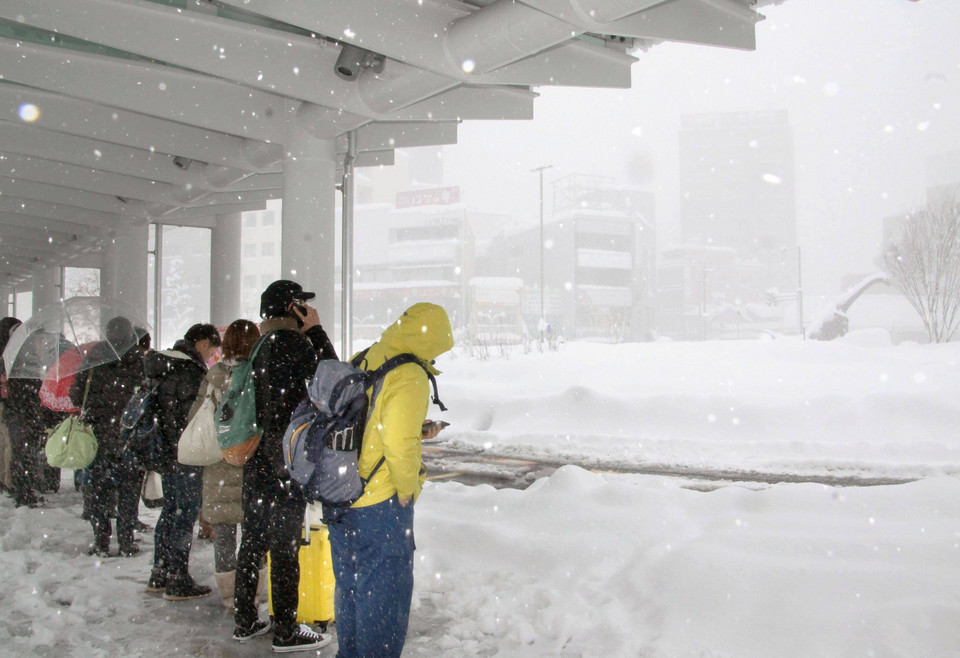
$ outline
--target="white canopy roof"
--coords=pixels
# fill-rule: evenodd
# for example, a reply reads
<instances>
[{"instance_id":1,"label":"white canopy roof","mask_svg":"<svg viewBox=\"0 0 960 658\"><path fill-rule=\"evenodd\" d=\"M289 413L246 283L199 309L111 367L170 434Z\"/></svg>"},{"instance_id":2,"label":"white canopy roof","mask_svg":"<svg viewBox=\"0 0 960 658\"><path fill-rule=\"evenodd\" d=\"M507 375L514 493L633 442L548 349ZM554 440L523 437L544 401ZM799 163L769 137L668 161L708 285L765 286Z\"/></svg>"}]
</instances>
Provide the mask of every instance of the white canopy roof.
<instances>
[{"instance_id":1,"label":"white canopy roof","mask_svg":"<svg viewBox=\"0 0 960 658\"><path fill-rule=\"evenodd\" d=\"M340 154L346 151L346 132L356 129L357 166L392 163L394 148L455 143L458 122L473 119L530 119L537 85L629 87L632 55L663 39L752 50L758 3L748 0L199 0L0 0L0 288L18 285L38 263L65 263L79 253L96 250L121 224L155 222L211 226L211 216L262 207L266 200L281 197L284 125L295 115L313 136L338 139Z\"/></svg>"}]
</instances>

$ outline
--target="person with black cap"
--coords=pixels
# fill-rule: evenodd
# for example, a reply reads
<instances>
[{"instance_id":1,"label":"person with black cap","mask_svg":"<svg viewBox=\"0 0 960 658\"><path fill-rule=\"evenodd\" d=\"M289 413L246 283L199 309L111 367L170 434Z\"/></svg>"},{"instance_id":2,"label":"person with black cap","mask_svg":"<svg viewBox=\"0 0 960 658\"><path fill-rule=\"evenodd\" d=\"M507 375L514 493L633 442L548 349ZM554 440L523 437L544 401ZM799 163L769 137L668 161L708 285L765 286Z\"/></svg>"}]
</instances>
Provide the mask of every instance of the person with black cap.
<instances>
[{"instance_id":1,"label":"person with black cap","mask_svg":"<svg viewBox=\"0 0 960 658\"><path fill-rule=\"evenodd\" d=\"M244 516L236 575L234 640L243 643L270 630L271 622L259 620L255 600L260 567L268 549L271 557L271 599L273 607L273 649L277 652L315 650L332 640L297 623L299 574L298 551L306 503L299 487L286 471L282 450L282 438L293 411L306 394L306 381L313 376L319 359L338 359L336 352L320 323L317 311L305 303L316 296L290 280L277 280L261 294L261 329L263 343L255 359L257 418L263 433L257 450L245 466L243 477L243 504Z\"/></svg>"},{"instance_id":2,"label":"person with black cap","mask_svg":"<svg viewBox=\"0 0 960 658\"><path fill-rule=\"evenodd\" d=\"M176 459L178 440L186 426L190 409L207 371L207 364L222 343L217 328L210 324L195 324L188 329L183 338L175 343L173 349L147 353L144 359L145 376L158 387L159 425L169 451L168 464L161 474L164 502L154 533L154 564L147 586L147 592L162 593L165 600L174 601L188 600L205 596L212 591L210 587L196 583L188 572L193 530L200 510L202 486L202 467L182 465Z\"/></svg>"},{"instance_id":3,"label":"person with black cap","mask_svg":"<svg viewBox=\"0 0 960 658\"><path fill-rule=\"evenodd\" d=\"M138 467L121 458L120 418L126 405L143 376L143 352L137 348L137 336L131 321L119 315L106 324L105 340L93 346L85 358L85 363L74 379L69 392L71 400L75 406L82 407L83 416L92 426L98 441L98 451L89 471L90 519L95 537L89 554L105 558L108 554L111 532L110 516L116 500L117 536L120 557L131 557L141 552L133 539L139 505L141 473ZM119 360L113 360L116 354L121 354ZM85 367L93 363L101 364L93 367Z\"/></svg>"}]
</instances>

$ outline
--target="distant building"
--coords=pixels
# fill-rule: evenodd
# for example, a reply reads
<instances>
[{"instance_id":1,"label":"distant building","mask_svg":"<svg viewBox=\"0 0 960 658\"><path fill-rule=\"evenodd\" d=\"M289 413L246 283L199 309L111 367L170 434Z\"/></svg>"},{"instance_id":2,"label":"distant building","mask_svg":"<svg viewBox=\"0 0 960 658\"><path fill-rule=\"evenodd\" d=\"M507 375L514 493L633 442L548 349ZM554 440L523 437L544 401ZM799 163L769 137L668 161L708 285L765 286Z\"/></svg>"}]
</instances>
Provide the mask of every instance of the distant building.
<instances>
[{"instance_id":1,"label":"distant building","mask_svg":"<svg viewBox=\"0 0 960 658\"><path fill-rule=\"evenodd\" d=\"M794 156L792 131L786 111L692 114L682 118L679 142L681 244L670 247L661 253L657 277L657 332L678 339L702 339L743 336L762 331L799 331L797 295L801 286L796 231Z\"/></svg>"},{"instance_id":2,"label":"distant building","mask_svg":"<svg viewBox=\"0 0 960 658\"><path fill-rule=\"evenodd\" d=\"M617 186L612 178L581 175L572 175L554 182L553 216L545 221L542 244L539 226L506 231L501 239L493 241L481 270L488 275L497 272L523 280L522 313L526 330L531 336L539 333L541 305L550 334L571 339L587 339L608 341L643 340L652 337L653 322L655 254L654 198L651 192ZM544 288L541 296L541 257Z\"/></svg>"},{"instance_id":3,"label":"distant building","mask_svg":"<svg viewBox=\"0 0 960 658\"><path fill-rule=\"evenodd\" d=\"M928 200L933 201L942 196L960 194L960 149L934 155L927 160L927 194Z\"/></svg>"},{"instance_id":4,"label":"distant building","mask_svg":"<svg viewBox=\"0 0 960 658\"><path fill-rule=\"evenodd\" d=\"M473 271L474 244L469 211L458 200L458 188L423 188L401 192L397 201L403 208L390 208L381 204L355 207L354 212L355 225L362 233L364 246L357 245L354 264L353 295L354 332L357 337L375 338L404 308L417 301L429 301L445 307L455 328L463 326L465 312L464 301L466 284Z\"/></svg>"},{"instance_id":5,"label":"distant building","mask_svg":"<svg viewBox=\"0 0 960 658\"><path fill-rule=\"evenodd\" d=\"M735 248L742 257L797 245L793 135L786 110L764 112L719 113L688 115L683 117L679 137L680 218L684 242Z\"/></svg>"},{"instance_id":6,"label":"distant building","mask_svg":"<svg viewBox=\"0 0 960 658\"><path fill-rule=\"evenodd\" d=\"M281 221L282 205L280 201L270 201L264 211L243 212L242 223L241 252L241 305L243 317L255 321L259 322L260 295L271 282L280 278L281 246Z\"/></svg>"},{"instance_id":7,"label":"distant building","mask_svg":"<svg viewBox=\"0 0 960 658\"><path fill-rule=\"evenodd\" d=\"M471 211L458 186L442 184L442 153L437 149L398 150L396 167L359 170L355 192L352 314L355 339L373 339L409 305L422 300L444 305L455 329L474 342L512 344L539 335L542 300L549 337L637 340L652 337L653 324L655 253L654 206L653 193L615 186L613 179L573 175L554 183L554 213L545 226L545 240L541 249L539 226L519 229L515 216ZM244 314L257 318L261 290L279 276L280 208L271 204L266 211L244 213L242 292ZM336 255L341 259L341 220L338 206ZM545 291L540 294L540 253L544 254ZM341 283L338 279L336 318L339 325Z\"/></svg>"}]
</instances>

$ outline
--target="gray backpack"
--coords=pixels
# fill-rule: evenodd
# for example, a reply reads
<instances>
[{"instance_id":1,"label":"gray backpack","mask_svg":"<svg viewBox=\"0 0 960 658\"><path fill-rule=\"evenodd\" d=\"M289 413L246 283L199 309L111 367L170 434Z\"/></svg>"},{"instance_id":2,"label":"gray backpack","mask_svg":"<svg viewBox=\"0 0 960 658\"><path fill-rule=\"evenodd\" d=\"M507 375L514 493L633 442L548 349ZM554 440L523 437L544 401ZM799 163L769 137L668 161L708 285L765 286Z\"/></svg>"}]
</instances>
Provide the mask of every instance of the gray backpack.
<instances>
[{"instance_id":1,"label":"gray backpack","mask_svg":"<svg viewBox=\"0 0 960 658\"><path fill-rule=\"evenodd\" d=\"M308 502L324 503L324 516L329 517L328 508L347 508L360 498L367 483L380 468L384 460L380 459L367 478L360 478L358 461L365 425L386 374L398 366L408 363L415 363L423 367L433 387L433 400L442 410L446 409L438 397L436 379L414 354L405 353L390 358L374 371L367 371L360 367L366 353L366 349L349 362L321 360L308 387L308 395L294 411L283 438L284 461L292 479L299 483ZM366 391L373 388L369 404Z\"/></svg>"}]
</instances>

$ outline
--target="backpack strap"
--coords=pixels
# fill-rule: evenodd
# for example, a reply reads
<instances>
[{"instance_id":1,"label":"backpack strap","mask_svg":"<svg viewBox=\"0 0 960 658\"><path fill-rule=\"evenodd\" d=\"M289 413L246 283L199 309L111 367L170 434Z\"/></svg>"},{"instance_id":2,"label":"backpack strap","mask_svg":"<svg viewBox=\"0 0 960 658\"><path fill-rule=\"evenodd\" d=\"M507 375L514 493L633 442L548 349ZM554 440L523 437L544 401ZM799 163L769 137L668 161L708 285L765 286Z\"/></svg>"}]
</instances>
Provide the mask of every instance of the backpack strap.
<instances>
[{"instance_id":1,"label":"backpack strap","mask_svg":"<svg viewBox=\"0 0 960 658\"><path fill-rule=\"evenodd\" d=\"M352 365L359 368L364 360L368 352L372 346L369 346L358 353L348 362Z\"/></svg>"},{"instance_id":2,"label":"backpack strap","mask_svg":"<svg viewBox=\"0 0 960 658\"><path fill-rule=\"evenodd\" d=\"M361 482L363 486L363 490L365 491L367 485L373 478L379 469L385 462L385 456L381 456L380 460L379 460L366 478L360 477Z\"/></svg>"},{"instance_id":3,"label":"backpack strap","mask_svg":"<svg viewBox=\"0 0 960 658\"><path fill-rule=\"evenodd\" d=\"M443 412L447 409L439 399L436 379L419 358L410 353L402 353L388 359L373 371L369 371L368 386L373 386L370 402L365 423L369 420L369 416L372 412L384 378L388 372L401 365L408 363L416 363L422 367L432 385L434 394L433 401ZM385 462L385 456L382 455L380 459L365 479L361 475L364 491L368 482L373 479L378 470ZM361 367L370 346L353 357L350 362L354 367Z\"/></svg>"},{"instance_id":4,"label":"backpack strap","mask_svg":"<svg viewBox=\"0 0 960 658\"><path fill-rule=\"evenodd\" d=\"M437 384L435 376L431 373L425 364L415 355L411 353L403 353L394 356L388 359L380 366L371 372L370 377L370 381L375 383L381 380L388 372L401 365L408 363L415 363L421 366L426 374L433 388L433 396L432 401L439 406L441 411L448 410L439 398ZM371 409L373 406L377 390L375 389L374 394L371 398ZM362 354L366 354L366 349Z\"/></svg>"},{"instance_id":5,"label":"backpack strap","mask_svg":"<svg viewBox=\"0 0 960 658\"><path fill-rule=\"evenodd\" d=\"M271 350L272 342L268 343L267 339L278 330L271 330L262 336L253 347L248 357L251 369L251 374L254 379L255 402L258 412L256 418L262 434L266 434L266 422L260 424L261 416L259 411L262 407L264 411L262 418L267 421L271 415L267 411L271 401L269 381L263 382L257 375L257 368L255 360L262 355L267 355L263 358L269 358ZM262 406L259 404L262 400Z\"/></svg>"}]
</instances>

